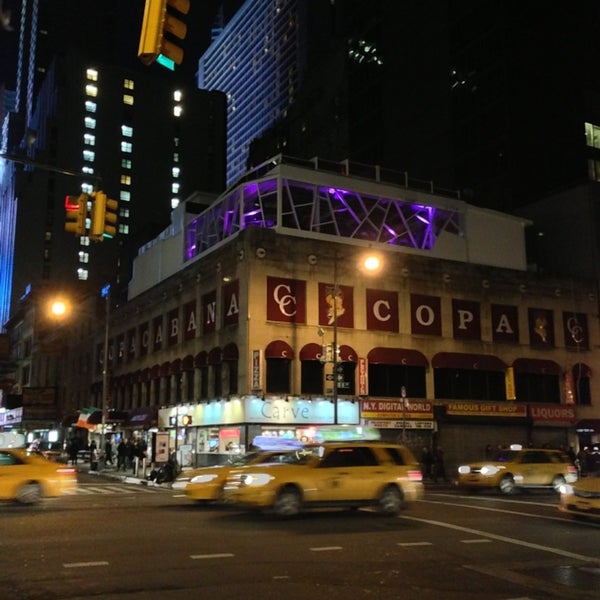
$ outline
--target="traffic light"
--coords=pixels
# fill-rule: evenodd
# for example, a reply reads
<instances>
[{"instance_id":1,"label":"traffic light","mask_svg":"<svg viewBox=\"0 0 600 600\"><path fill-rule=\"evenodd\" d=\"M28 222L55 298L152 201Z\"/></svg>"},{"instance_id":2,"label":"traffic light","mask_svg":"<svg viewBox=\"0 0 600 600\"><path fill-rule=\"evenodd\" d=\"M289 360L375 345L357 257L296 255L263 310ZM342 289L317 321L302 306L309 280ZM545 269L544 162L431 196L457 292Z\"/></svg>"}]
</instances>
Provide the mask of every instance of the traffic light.
<instances>
[{"instance_id":1,"label":"traffic light","mask_svg":"<svg viewBox=\"0 0 600 600\"><path fill-rule=\"evenodd\" d=\"M88 211L88 202L89 198L88 194L82 193L78 196L65 196L65 208L66 212L65 223L65 232L74 233L75 236L86 236L86 222Z\"/></svg>"},{"instance_id":2,"label":"traffic light","mask_svg":"<svg viewBox=\"0 0 600 600\"><path fill-rule=\"evenodd\" d=\"M115 237L117 231L116 227L117 217L118 202L108 198L104 192L100 191L93 192L92 208L90 232L90 238L96 241L101 241L106 237L110 238Z\"/></svg>"},{"instance_id":3,"label":"traffic light","mask_svg":"<svg viewBox=\"0 0 600 600\"><path fill-rule=\"evenodd\" d=\"M189 12L190 0L146 0L138 51L138 56L144 64L149 65L155 61L172 70L175 64L180 65L183 59L183 49L177 44L166 38L165 34L183 41L187 32L187 25L168 11L174 9L177 13L185 15Z\"/></svg>"}]
</instances>

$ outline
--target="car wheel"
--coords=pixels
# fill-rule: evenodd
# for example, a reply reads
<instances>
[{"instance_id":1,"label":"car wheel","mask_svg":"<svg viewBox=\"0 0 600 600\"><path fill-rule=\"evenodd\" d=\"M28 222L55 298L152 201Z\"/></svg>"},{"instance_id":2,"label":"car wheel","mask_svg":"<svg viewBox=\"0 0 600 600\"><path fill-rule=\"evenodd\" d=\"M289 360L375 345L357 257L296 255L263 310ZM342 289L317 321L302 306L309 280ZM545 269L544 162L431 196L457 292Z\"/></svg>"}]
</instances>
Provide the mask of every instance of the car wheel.
<instances>
[{"instance_id":1,"label":"car wheel","mask_svg":"<svg viewBox=\"0 0 600 600\"><path fill-rule=\"evenodd\" d=\"M508 495L515 493L515 484L513 476L509 474L502 476L499 484L499 488L502 493Z\"/></svg>"},{"instance_id":2,"label":"car wheel","mask_svg":"<svg viewBox=\"0 0 600 600\"><path fill-rule=\"evenodd\" d=\"M24 504L33 504L37 503L41 500L42 496L42 490L40 484L33 482L31 482L24 485L17 491L16 498L17 502Z\"/></svg>"},{"instance_id":3,"label":"car wheel","mask_svg":"<svg viewBox=\"0 0 600 600\"><path fill-rule=\"evenodd\" d=\"M381 514L387 516L394 516L398 514L404 505L402 492L395 486L389 485L382 492L378 502L378 509Z\"/></svg>"},{"instance_id":4,"label":"car wheel","mask_svg":"<svg viewBox=\"0 0 600 600\"><path fill-rule=\"evenodd\" d=\"M560 493L560 486L561 486L566 483L565 482L565 478L561 475L556 475L558 476L555 476L552 482L552 486L553 490L557 493Z\"/></svg>"},{"instance_id":5,"label":"car wheel","mask_svg":"<svg viewBox=\"0 0 600 600\"><path fill-rule=\"evenodd\" d=\"M273 506L273 510L274 514L280 517L290 517L297 516L301 511L301 497L298 489L292 486L287 486L280 491Z\"/></svg>"}]
</instances>

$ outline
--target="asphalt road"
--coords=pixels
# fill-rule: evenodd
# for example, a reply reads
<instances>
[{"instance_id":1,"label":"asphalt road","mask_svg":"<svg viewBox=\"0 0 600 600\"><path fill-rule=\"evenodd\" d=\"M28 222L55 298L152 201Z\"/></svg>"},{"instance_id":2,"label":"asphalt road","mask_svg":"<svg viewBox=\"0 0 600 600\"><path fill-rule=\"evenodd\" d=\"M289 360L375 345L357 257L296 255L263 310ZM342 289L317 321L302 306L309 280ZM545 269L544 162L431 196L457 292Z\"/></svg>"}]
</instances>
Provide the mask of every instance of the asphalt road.
<instances>
[{"instance_id":1,"label":"asphalt road","mask_svg":"<svg viewBox=\"0 0 600 600\"><path fill-rule=\"evenodd\" d=\"M80 492L31 508L0 504L0 600L96 599L143 600L190 598L224 600L331 600L344 599L495 600L600 599L600 526L574 521L558 512L553 494L534 493L507 498L491 494L464 496L453 490L428 491L425 500L413 505L398 518L386 519L368 511L322 511L309 513L292 521L281 521L265 515L243 513L232 509L196 506L168 489L124 484L83 475Z\"/></svg>"}]
</instances>

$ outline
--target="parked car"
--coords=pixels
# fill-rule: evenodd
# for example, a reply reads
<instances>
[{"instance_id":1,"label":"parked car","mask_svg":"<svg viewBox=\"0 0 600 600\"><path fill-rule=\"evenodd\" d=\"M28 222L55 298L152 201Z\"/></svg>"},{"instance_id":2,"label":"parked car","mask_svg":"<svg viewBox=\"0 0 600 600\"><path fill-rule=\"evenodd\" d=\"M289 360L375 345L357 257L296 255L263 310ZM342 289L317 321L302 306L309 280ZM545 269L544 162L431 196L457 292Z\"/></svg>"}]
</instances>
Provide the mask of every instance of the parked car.
<instances>
[{"instance_id":1,"label":"parked car","mask_svg":"<svg viewBox=\"0 0 600 600\"><path fill-rule=\"evenodd\" d=\"M577 518L593 519L600 520L600 472L596 474L580 479L575 483L571 484L564 484L560 486L560 502L558 507L560 511L568 513Z\"/></svg>"},{"instance_id":2,"label":"parked car","mask_svg":"<svg viewBox=\"0 0 600 600\"><path fill-rule=\"evenodd\" d=\"M29 452L23 448L0 449L0 500L12 500L25 504L34 504L47 497L56 497L77 486L77 479L76 470L72 467L49 460L34 452Z\"/></svg>"},{"instance_id":3,"label":"parked car","mask_svg":"<svg viewBox=\"0 0 600 600\"><path fill-rule=\"evenodd\" d=\"M390 516L396 515L409 502L415 501L423 497L422 475L417 461L408 448L402 445L375 441L351 441L347 442L327 442L307 446L296 454L293 462L276 464L272 462L248 465L231 470L224 489L225 500L243 508L272 510L279 517L292 517L307 509L321 507L345 507L349 508L374 507L382 514Z\"/></svg>"},{"instance_id":4,"label":"parked car","mask_svg":"<svg viewBox=\"0 0 600 600\"><path fill-rule=\"evenodd\" d=\"M559 450L549 449L523 448L519 445L513 445L510 449L500 451L495 460L477 462L461 465L458 469L458 487L473 491L483 489L492 489L496 488L505 494L513 494L517 489L530 488L545 488L554 489L557 493L562 484L575 482L578 476L576 467L565 453Z\"/></svg>"}]
</instances>

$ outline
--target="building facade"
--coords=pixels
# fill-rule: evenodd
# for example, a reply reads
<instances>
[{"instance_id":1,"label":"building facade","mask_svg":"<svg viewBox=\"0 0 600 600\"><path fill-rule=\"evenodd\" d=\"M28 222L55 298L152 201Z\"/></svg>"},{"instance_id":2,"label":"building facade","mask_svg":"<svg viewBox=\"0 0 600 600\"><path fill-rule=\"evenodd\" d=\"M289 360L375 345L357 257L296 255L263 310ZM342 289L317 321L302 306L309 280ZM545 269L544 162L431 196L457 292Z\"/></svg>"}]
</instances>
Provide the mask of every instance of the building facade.
<instances>
[{"instance_id":1,"label":"building facade","mask_svg":"<svg viewBox=\"0 0 600 600\"><path fill-rule=\"evenodd\" d=\"M514 443L561 446L598 441L598 386L593 373L599 336L594 280L548 277L526 271L524 220L467 205L459 199L392 183L392 175L373 168L368 179L365 165L309 163L276 157L198 216L185 212L183 204L174 214L171 232L138 256L129 301L111 313L108 349L110 378L108 419L111 435L148 436L154 430L166 431L183 464L207 464L224 460L230 452L248 448L257 434L310 439L319 424L374 425L389 439L404 439L418 455L423 446L442 445L449 470L462 460L483 456L485 446ZM98 331L93 346L86 342L92 371L88 384L70 371L83 349L74 338L64 352L66 371L61 378L66 422L76 423L76 411L101 406L103 343ZM364 272L362 259L375 252L384 263L379 273Z\"/></svg>"}]
</instances>

